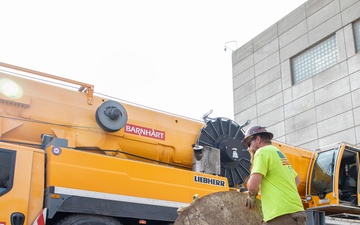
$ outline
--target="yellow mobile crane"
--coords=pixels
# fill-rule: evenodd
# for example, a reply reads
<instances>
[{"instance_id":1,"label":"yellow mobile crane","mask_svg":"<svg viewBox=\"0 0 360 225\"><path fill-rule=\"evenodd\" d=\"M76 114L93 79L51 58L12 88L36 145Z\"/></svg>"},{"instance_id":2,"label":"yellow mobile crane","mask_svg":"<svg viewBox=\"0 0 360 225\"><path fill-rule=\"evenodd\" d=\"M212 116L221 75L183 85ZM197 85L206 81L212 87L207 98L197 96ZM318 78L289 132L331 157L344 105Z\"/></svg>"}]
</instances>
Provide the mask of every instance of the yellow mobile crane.
<instances>
[{"instance_id":1,"label":"yellow mobile crane","mask_svg":"<svg viewBox=\"0 0 360 225\"><path fill-rule=\"evenodd\" d=\"M250 172L250 156L241 142L244 136L243 129L248 123L240 125L227 118L210 118L208 114L204 115L203 122L147 108L112 98L106 98L96 94L92 85L0 62L0 149L0 225L28 225L51 224L62 225L68 224L79 225L91 224L116 225L151 224L163 225L173 224L177 217L177 208L190 205L195 194L200 198L216 193L241 190ZM303 181L298 188L306 209L310 212L320 212L324 215L355 217L359 214L359 185L358 173L360 148L342 142L329 148L312 151L274 142L285 154ZM313 225L320 225L314 219Z\"/></svg>"},{"instance_id":2,"label":"yellow mobile crane","mask_svg":"<svg viewBox=\"0 0 360 225\"><path fill-rule=\"evenodd\" d=\"M0 225L45 224L97 224L110 225L151 224L172 224L177 216L177 209L190 203L195 193L200 197L219 191L228 191L230 186L239 185L249 173L249 155L242 151L243 147L241 143L243 133L240 126L233 121L225 118L207 119L206 123L112 99L96 96L92 85L0 62L0 141ZM199 146L198 136L204 132L213 139L208 146ZM70 86L75 86L77 90L72 90ZM239 161L245 161L241 167ZM222 163L220 156L225 157Z\"/></svg>"}]
</instances>

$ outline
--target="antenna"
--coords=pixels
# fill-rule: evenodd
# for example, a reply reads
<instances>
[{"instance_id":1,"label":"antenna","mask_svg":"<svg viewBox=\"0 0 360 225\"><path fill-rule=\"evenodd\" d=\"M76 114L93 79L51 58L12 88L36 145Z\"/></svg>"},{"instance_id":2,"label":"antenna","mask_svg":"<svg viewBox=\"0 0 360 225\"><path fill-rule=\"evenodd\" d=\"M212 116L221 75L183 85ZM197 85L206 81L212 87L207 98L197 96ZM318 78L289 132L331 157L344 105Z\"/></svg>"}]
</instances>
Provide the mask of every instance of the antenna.
<instances>
[{"instance_id":1,"label":"antenna","mask_svg":"<svg viewBox=\"0 0 360 225\"><path fill-rule=\"evenodd\" d=\"M233 40L231 41L229 41L225 42L224 46L224 50L226 53L227 49L230 49L233 53L235 50L231 48L226 45L230 43L235 43L235 47L237 47L234 49L237 49L238 48L237 43L237 41Z\"/></svg>"}]
</instances>

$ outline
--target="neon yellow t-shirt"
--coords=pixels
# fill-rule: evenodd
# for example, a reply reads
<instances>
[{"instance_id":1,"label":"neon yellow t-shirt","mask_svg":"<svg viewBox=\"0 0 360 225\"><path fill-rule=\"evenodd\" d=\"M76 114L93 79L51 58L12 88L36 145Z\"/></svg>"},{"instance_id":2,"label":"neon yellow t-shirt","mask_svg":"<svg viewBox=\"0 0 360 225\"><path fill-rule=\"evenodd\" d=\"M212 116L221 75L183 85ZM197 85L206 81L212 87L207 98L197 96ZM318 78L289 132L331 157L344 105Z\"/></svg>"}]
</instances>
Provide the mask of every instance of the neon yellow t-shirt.
<instances>
[{"instance_id":1,"label":"neon yellow t-shirt","mask_svg":"<svg viewBox=\"0 0 360 225\"><path fill-rule=\"evenodd\" d=\"M255 173L259 173L263 175L263 178L260 185L260 189L262 205L262 210L264 217L264 221L268 221L276 217L286 214L302 211L304 211L301 198L300 198L295 181L297 174L293 169L284 154L274 146L268 145L257 150L255 154L251 174Z\"/></svg>"}]
</instances>

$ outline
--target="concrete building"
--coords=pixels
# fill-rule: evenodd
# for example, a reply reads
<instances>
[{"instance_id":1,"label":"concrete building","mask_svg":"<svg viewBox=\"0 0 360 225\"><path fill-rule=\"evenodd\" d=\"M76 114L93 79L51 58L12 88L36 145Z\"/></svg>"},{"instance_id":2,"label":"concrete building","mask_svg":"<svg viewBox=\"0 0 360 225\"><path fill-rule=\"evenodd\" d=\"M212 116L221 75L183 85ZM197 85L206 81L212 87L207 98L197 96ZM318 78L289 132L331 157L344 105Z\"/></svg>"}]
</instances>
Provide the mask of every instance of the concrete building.
<instances>
[{"instance_id":1,"label":"concrete building","mask_svg":"<svg viewBox=\"0 0 360 225\"><path fill-rule=\"evenodd\" d=\"M309 149L314 149L341 141L359 145L360 141L360 0L309 0L285 17L233 52L232 58L233 72L234 112L236 122L241 124L250 119L252 125L258 124L266 126L268 130L274 133L274 139L281 142Z\"/></svg>"}]
</instances>

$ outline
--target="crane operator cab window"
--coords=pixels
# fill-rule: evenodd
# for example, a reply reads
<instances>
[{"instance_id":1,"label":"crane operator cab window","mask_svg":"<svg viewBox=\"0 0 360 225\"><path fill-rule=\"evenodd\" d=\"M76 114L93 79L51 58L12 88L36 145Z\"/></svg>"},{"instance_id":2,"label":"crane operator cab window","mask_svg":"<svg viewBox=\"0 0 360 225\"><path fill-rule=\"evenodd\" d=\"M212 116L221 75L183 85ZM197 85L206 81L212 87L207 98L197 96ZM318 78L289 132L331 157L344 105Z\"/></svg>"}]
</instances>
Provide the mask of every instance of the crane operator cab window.
<instances>
[{"instance_id":1,"label":"crane operator cab window","mask_svg":"<svg viewBox=\"0 0 360 225\"><path fill-rule=\"evenodd\" d=\"M334 192L333 191L333 182L336 159L340 148L334 148L326 151L320 152L319 152L315 162L313 171L312 176L311 186L310 190L310 194L313 195L319 196L320 199L324 199L328 193Z\"/></svg>"},{"instance_id":2,"label":"crane operator cab window","mask_svg":"<svg viewBox=\"0 0 360 225\"><path fill-rule=\"evenodd\" d=\"M358 170L358 166L357 153L349 149L345 149L341 161L339 175L339 197L341 201L350 202L348 203L356 205L357 203L357 190Z\"/></svg>"},{"instance_id":3,"label":"crane operator cab window","mask_svg":"<svg viewBox=\"0 0 360 225\"><path fill-rule=\"evenodd\" d=\"M340 145L340 146L319 152L316 158L311 178L310 194L317 196L321 199L325 199L327 194L335 192L336 186L338 189L338 193L335 193L342 204L354 205L358 205L358 191L359 151L349 146ZM338 183L334 183L336 182L335 178L337 177ZM338 168L337 165L341 165ZM342 149L343 153L341 154Z\"/></svg>"},{"instance_id":4,"label":"crane operator cab window","mask_svg":"<svg viewBox=\"0 0 360 225\"><path fill-rule=\"evenodd\" d=\"M13 176L14 172L15 158L15 151L11 151L3 149L0 148L0 197L9 191L12 187Z\"/></svg>"}]
</instances>

